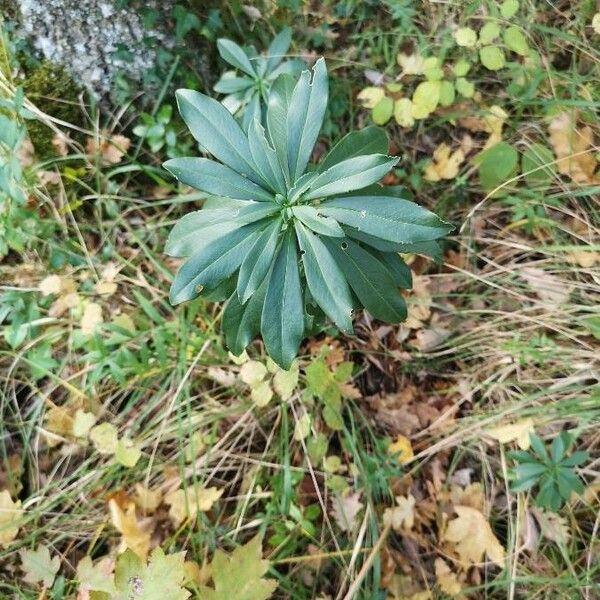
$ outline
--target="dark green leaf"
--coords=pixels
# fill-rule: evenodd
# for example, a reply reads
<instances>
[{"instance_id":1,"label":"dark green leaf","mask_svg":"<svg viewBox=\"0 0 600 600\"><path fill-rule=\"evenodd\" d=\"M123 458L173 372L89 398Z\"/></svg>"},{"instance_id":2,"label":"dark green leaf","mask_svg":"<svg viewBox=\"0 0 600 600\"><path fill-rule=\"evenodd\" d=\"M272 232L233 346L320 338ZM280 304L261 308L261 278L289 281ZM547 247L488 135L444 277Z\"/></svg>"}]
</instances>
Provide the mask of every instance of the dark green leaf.
<instances>
[{"instance_id":1,"label":"dark green leaf","mask_svg":"<svg viewBox=\"0 0 600 600\"><path fill-rule=\"evenodd\" d=\"M268 281L268 277L266 277L256 292L248 301L245 305L241 304L236 290L229 299L222 316L222 326L225 336L226 343L228 347L234 355L240 355L255 336L259 333L260 329L261 318Z\"/></svg>"},{"instance_id":2,"label":"dark green leaf","mask_svg":"<svg viewBox=\"0 0 600 600\"><path fill-rule=\"evenodd\" d=\"M163 164L164 168L173 174L180 182L210 194L220 195L235 199L268 202L274 202L273 195L247 178L237 173L232 169L224 165L208 159L196 157L186 157L170 159Z\"/></svg>"},{"instance_id":3,"label":"dark green leaf","mask_svg":"<svg viewBox=\"0 0 600 600\"><path fill-rule=\"evenodd\" d=\"M305 228L300 222L296 221L295 226L300 248L303 253L302 258L305 276L312 296L320 307L339 328L346 332L352 332L352 301L349 287L343 274L328 250L318 236Z\"/></svg>"},{"instance_id":4,"label":"dark green leaf","mask_svg":"<svg viewBox=\"0 0 600 600\"><path fill-rule=\"evenodd\" d=\"M304 321L303 304L298 265L298 255L292 230L290 229L285 237L278 253L270 276L261 319L261 334L267 350L272 359L283 369L288 370L297 354L298 348L303 337Z\"/></svg>"},{"instance_id":5,"label":"dark green leaf","mask_svg":"<svg viewBox=\"0 0 600 600\"><path fill-rule=\"evenodd\" d=\"M404 243L413 243L433 240L442 236L451 231L453 227L443 221L433 213L414 203L406 200L373 196L353 196L328 200L322 203L319 210L323 214L331 217L362 232L388 241Z\"/></svg>"},{"instance_id":6,"label":"dark green leaf","mask_svg":"<svg viewBox=\"0 0 600 600\"><path fill-rule=\"evenodd\" d=\"M334 219L320 215L317 209L311 206L305 205L300 205L291 207L292 214L305 225L315 232L324 235L332 237L344 237L345 233L340 226Z\"/></svg>"},{"instance_id":7,"label":"dark green leaf","mask_svg":"<svg viewBox=\"0 0 600 600\"><path fill-rule=\"evenodd\" d=\"M320 58L313 67L312 80L310 71L303 71L295 87L290 101L287 119L287 158L291 180L294 181L303 174L310 158L322 124L328 100L328 77L324 59Z\"/></svg>"},{"instance_id":8,"label":"dark green leaf","mask_svg":"<svg viewBox=\"0 0 600 600\"><path fill-rule=\"evenodd\" d=\"M368 251L372 254L385 265L394 278L394 280L398 286L404 289L408 289L412 288L412 273L410 269L402 259L396 252L391 253L368 249Z\"/></svg>"},{"instance_id":9,"label":"dark green leaf","mask_svg":"<svg viewBox=\"0 0 600 600\"><path fill-rule=\"evenodd\" d=\"M233 211L228 208L203 209L186 214L178 221L169 234L165 248L165 254L176 257L187 257L199 251L207 245L225 233L241 227L245 225L265 218L279 211L279 207L275 204L243 201L242 207Z\"/></svg>"},{"instance_id":10,"label":"dark green leaf","mask_svg":"<svg viewBox=\"0 0 600 600\"><path fill-rule=\"evenodd\" d=\"M576 451L568 457L561 462L561 465L567 467L578 466L586 462L589 458L589 453L584 451Z\"/></svg>"},{"instance_id":11,"label":"dark green leaf","mask_svg":"<svg viewBox=\"0 0 600 600\"><path fill-rule=\"evenodd\" d=\"M330 151L320 164L317 171L322 172L336 164L353 157L375 154L387 154L389 145L388 137L384 129L376 126L369 126L358 131L350 132L339 141Z\"/></svg>"},{"instance_id":12,"label":"dark green leaf","mask_svg":"<svg viewBox=\"0 0 600 600\"><path fill-rule=\"evenodd\" d=\"M191 90L179 89L176 95L180 113L195 139L211 154L217 159L239 173L248 177L256 183L260 183L260 179L255 170L249 148L248 140L241 128L227 109L216 100L198 92Z\"/></svg>"},{"instance_id":13,"label":"dark green leaf","mask_svg":"<svg viewBox=\"0 0 600 600\"><path fill-rule=\"evenodd\" d=\"M347 238L342 240L324 238L324 242L348 281L352 289L368 312L376 318L389 323L397 323L406 319L407 313L406 304L399 292L393 277L382 263L371 254L354 242Z\"/></svg>"},{"instance_id":14,"label":"dark green leaf","mask_svg":"<svg viewBox=\"0 0 600 600\"><path fill-rule=\"evenodd\" d=\"M220 56L227 62L236 68L241 70L252 77L256 75L255 70L247 55L241 47L231 40L220 38L222 39L217 40L217 46Z\"/></svg>"},{"instance_id":15,"label":"dark green leaf","mask_svg":"<svg viewBox=\"0 0 600 600\"><path fill-rule=\"evenodd\" d=\"M240 268L237 285L237 292L242 304L245 304L250 297L258 288L265 278L271 266L277 245L282 222L280 217L270 223L259 236L243 261Z\"/></svg>"},{"instance_id":16,"label":"dark green leaf","mask_svg":"<svg viewBox=\"0 0 600 600\"><path fill-rule=\"evenodd\" d=\"M191 257L178 271L172 284L170 292L170 303L176 304L193 299L198 296L202 289L215 287L220 281L227 278L238 268L255 241L264 225L262 222L256 222L225 234Z\"/></svg>"},{"instance_id":17,"label":"dark green leaf","mask_svg":"<svg viewBox=\"0 0 600 600\"><path fill-rule=\"evenodd\" d=\"M374 155L353 157L336 164L320 174L311 184L309 190L303 197L308 200L342 194L364 188L378 181L397 163L398 159L379 154Z\"/></svg>"}]
</instances>

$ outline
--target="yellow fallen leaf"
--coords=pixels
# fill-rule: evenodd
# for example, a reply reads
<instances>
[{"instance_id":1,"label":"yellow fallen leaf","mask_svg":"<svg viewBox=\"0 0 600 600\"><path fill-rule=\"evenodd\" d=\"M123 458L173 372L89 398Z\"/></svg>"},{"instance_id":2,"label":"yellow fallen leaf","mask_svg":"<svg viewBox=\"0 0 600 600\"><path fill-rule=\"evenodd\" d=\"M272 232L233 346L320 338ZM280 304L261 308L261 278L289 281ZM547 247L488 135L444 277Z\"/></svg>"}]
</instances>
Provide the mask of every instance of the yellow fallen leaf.
<instances>
[{"instance_id":1,"label":"yellow fallen leaf","mask_svg":"<svg viewBox=\"0 0 600 600\"><path fill-rule=\"evenodd\" d=\"M396 502L398 506L391 508L384 509L383 519L384 525L390 525L394 530L399 532L403 530L406 531L412 529L414 525L415 513L414 509L416 501L414 497L409 493L407 497L401 496L396 497Z\"/></svg>"},{"instance_id":2,"label":"yellow fallen leaf","mask_svg":"<svg viewBox=\"0 0 600 600\"><path fill-rule=\"evenodd\" d=\"M193 518L200 512L206 512L210 510L215 502L222 496L224 490L214 487L202 488L195 490L189 487L187 490L179 489L173 491L165 495L164 502L170 507L169 514L176 528L186 519Z\"/></svg>"},{"instance_id":3,"label":"yellow fallen leaf","mask_svg":"<svg viewBox=\"0 0 600 600\"><path fill-rule=\"evenodd\" d=\"M131 468L135 466L141 456L141 450L131 439L123 438L118 441L115 451L115 458L117 462L126 467Z\"/></svg>"},{"instance_id":4,"label":"yellow fallen leaf","mask_svg":"<svg viewBox=\"0 0 600 600\"><path fill-rule=\"evenodd\" d=\"M465 568L481 563L485 555L493 562L500 567L504 566L505 551L493 532L483 513L476 509L466 506L455 506L454 509L458 516L450 522L442 536L442 540L452 543Z\"/></svg>"},{"instance_id":5,"label":"yellow fallen leaf","mask_svg":"<svg viewBox=\"0 0 600 600\"><path fill-rule=\"evenodd\" d=\"M6 490L0 491L0 546L7 547L14 541L18 533L20 526L19 522L24 512L21 506L21 501L13 502L10 493Z\"/></svg>"},{"instance_id":6,"label":"yellow fallen leaf","mask_svg":"<svg viewBox=\"0 0 600 600\"><path fill-rule=\"evenodd\" d=\"M111 281L98 281L95 286L95 292L99 295L105 296L109 296L115 293L117 289L117 284Z\"/></svg>"},{"instance_id":7,"label":"yellow fallen leaf","mask_svg":"<svg viewBox=\"0 0 600 600\"><path fill-rule=\"evenodd\" d=\"M398 435L397 440L388 447L388 453L393 454L398 454L397 459L399 463L403 465L409 463L414 456L414 452L410 440L406 437L402 435Z\"/></svg>"},{"instance_id":8,"label":"yellow fallen leaf","mask_svg":"<svg viewBox=\"0 0 600 600\"><path fill-rule=\"evenodd\" d=\"M116 427L109 423L103 423L94 427L90 430L89 437L98 452L104 455L112 455L116 452L118 441L118 436Z\"/></svg>"},{"instance_id":9,"label":"yellow fallen leaf","mask_svg":"<svg viewBox=\"0 0 600 600\"><path fill-rule=\"evenodd\" d=\"M434 563L436 579L441 591L450 596L457 596L461 591L461 586L456 573L451 570L443 559L437 558Z\"/></svg>"},{"instance_id":10,"label":"yellow fallen leaf","mask_svg":"<svg viewBox=\"0 0 600 600\"><path fill-rule=\"evenodd\" d=\"M46 411L44 417L44 424L47 431L65 437L72 435L74 423L72 408L61 406L53 406Z\"/></svg>"},{"instance_id":11,"label":"yellow fallen leaf","mask_svg":"<svg viewBox=\"0 0 600 600\"><path fill-rule=\"evenodd\" d=\"M145 513L153 513L159 506L162 500L162 493L160 489L152 490L139 483L135 484L135 496L134 500L137 506Z\"/></svg>"},{"instance_id":12,"label":"yellow fallen leaf","mask_svg":"<svg viewBox=\"0 0 600 600\"><path fill-rule=\"evenodd\" d=\"M593 132L591 126L585 126L579 129L577 127L577 113L563 112L554 117L551 121L548 128L549 134L549 139L558 160L556 167L560 173L568 176L577 183L588 184L596 184L600 182L600 177L595 173L597 165L594 155L594 147Z\"/></svg>"},{"instance_id":13,"label":"yellow fallen leaf","mask_svg":"<svg viewBox=\"0 0 600 600\"><path fill-rule=\"evenodd\" d=\"M147 527L137 519L134 502L129 502L123 511L115 500L111 499L109 502L109 509L112 525L121 533L122 537L120 548L121 552L128 548L145 561L150 547L150 541L151 533Z\"/></svg>"},{"instance_id":14,"label":"yellow fallen leaf","mask_svg":"<svg viewBox=\"0 0 600 600\"><path fill-rule=\"evenodd\" d=\"M72 425L72 435L77 438L83 438L87 437L91 429L96 424L96 418L94 414L80 409L78 409L75 414Z\"/></svg>"},{"instance_id":15,"label":"yellow fallen leaf","mask_svg":"<svg viewBox=\"0 0 600 600\"><path fill-rule=\"evenodd\" d=\"M527 418L512 424L495 427L487 429L484 433L501 443L505 444L510 442L515 441L521 450L527 450L530 446L530 434L534 433L534 423L531 418Z\"/></svg>"},{"instance_id":16,"label":"yellow fallen leaf","mask_svg":"<svg viewBox=\"0 0 600 600\"><path fill-rule=\"evenodd\" d=\"M441 81L423 81L417 85L414 91L412 99L412 117L415 119L424 119L435 110L438 106L441 88Z\"/></svg>"},{"instance_id":17,"label":"yellow fallen leaf","mask_svg":"<svg viewBox=\"0 0 600 600\"><path fill-rule=\"evenodd\" d=\"M363 104L363 108L372 109L384 98L385 94L384 89L377 87L367 87L360 91L356 98Z\"/></svg>"},{"instance_id":18,"label":"yellow fallen leaf","mask_svg":"<svg viewBox=\"0 0 600 600\"><path fill-rule=\"evenodd\" d=\"M425 179L432 182L436 182L443 179L448 180L454 179L458 174L460 166L466 157L460 148L451 153L451 147L442 142L436 149L433 154L433 159L425 169Z\"/></svg>"},{"instance_id":19,"label":"yellow fallen leaf","mask_svg":"<svg viewBox=\"0 0 600 600\"><path fill-rule=\"evenodd\" d=\"M103 321L101 305L91 302L86 304L80 324L82 333L85 335L90 335L94 333L96 329Z\"/></svg>"},{"instance_id":20,"label":"yellow fallen leaf","mask_svg":"<svg viewBox=\"0 0 600 600\"><path fill-rule=\"evenodd\" d=\"M576 264L584 268L589 268L593 267L600 262L600 252L581 250L579 251L574 251L567 254L567 258L571 263Z\"/></svg>"}]
</instances>

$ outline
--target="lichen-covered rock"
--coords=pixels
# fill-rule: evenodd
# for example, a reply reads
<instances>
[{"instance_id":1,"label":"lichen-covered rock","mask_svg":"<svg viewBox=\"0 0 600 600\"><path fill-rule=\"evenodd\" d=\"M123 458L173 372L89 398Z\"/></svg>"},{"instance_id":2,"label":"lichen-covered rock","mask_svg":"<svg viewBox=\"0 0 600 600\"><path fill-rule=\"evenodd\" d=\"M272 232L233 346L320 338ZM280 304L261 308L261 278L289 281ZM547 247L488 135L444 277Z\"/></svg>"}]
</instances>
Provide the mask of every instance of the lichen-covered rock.
<instances>
[{"instance_id":1,"label":"lichen-covered rock","mask_svg":"<svg viewBox=\"0 0 600 600\"><path fill-rule=\"evenodd\" d=\"M159 47L172 45L165 31L158 29L150 31L145 28L142 17L134 4L125 8L116 8L114 0L15 0L24 34L45 59L63 66L74 79L98 98L108 94L116 74L123 74L131 81L141 81L144 74L155 65ZM143 4L144 8L165 11L173 4L169 0L146 0Z\"/></svg>"}]
</instances>

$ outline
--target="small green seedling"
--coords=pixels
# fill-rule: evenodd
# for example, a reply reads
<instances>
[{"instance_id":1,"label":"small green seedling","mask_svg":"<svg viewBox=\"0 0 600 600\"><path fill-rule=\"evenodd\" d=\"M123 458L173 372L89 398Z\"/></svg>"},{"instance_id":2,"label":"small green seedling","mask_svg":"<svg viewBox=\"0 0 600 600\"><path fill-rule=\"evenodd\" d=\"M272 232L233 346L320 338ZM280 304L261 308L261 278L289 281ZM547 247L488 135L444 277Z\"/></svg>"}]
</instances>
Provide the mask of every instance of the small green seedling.
<instances>
[{"instance_id":1,"label":"small green seedling","mask_svg":"<svg viewBox=\"0 0 600 600\"><path fill-rule=\"evenodd\" d=\"M325 315L343 331L352 332L353 311L364 306L375 318L392 324L406 319L406 305L397 288L411 288L411 272L397 253L410 251L439 257L436 240L452 230L451 226L423 207L398 196L398 189L380 187L377 182L398 163L398 158L387 156L388 141L384 132L374 126L346 135L315 168L307 166L324 119L328 98L328 77L324 59L319 59L312 72L305 70L297 80L288 74L280 75L271 88L265 115L266 128L254 117L245 133L222 103L193 90L178 90L179 111L199 144L215 158L175 158L163 164L179 181L211 195L201 210L189 213L176 224L167 241L166 254L189 258L176 274L169 296L174 305L210 292L210 299L230 295L221 320L228 347L239 355L259 331L271 358L281 367L288 370L303 338Z\"/></svg>"},{"instance_id":2,"label":"small green seedling","mask_svg":"<svg viewBox=\"0 0 600 600\"><path fill-rule=\"evenodd\" d=\"M291 44L291 28L284 28L272 41L265 55L259 55L253 46L244 49L229 39L219 39L217 45L220 56L237 70L226 71L213 88L218 93L226 95L221 102L232 114L239 118L245 132L254 118L261 120L261 107L266 105L270 88L279 75L286 73L293 75L299 74L305 65L300 59L283 60Z\"/></svg>"},{"instance_id":3,"label":"small green seedling","mask_svg":"<svg viewBox=\"0 0 600 600\"><path fill-rule=\"evenodd\" d=\"M530 436L533 453L525 451L513 452L509 454L518 464L514 471L514 480L511 486L512 492L524 492L537 486L538 492L535 501L537 506L556 512L568 501L573 492L580 494L585 490L582 481L573 469L588 460L589 454L584 451L577 451L567 456L575 438L567 432L563 432L554 439L548 454L542 440L534 433Z\"/></svg>"}]
</instances>

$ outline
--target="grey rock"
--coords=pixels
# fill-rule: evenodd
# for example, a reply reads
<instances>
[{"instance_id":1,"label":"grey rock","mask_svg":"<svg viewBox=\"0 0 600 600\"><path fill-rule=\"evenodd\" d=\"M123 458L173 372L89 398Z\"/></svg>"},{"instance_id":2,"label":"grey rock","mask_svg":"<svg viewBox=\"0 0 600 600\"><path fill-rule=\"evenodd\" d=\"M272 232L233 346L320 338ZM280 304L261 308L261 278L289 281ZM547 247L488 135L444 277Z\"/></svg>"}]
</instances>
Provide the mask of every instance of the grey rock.
<instances>
[{"instance_id":1,"label":"grey rock","mask_svg":"<svg viewBox=\"0 0 600 600\"><path fill-rule=\"evenodd\" d=\"M15 0L23 34L44 58L65 68L77 83L88 89L97 99L105 96L110 90L115 77L119 73L124 74L130 81L141 82L144 74L154 66L157 58L157 52L160 47L172 47L172 42L166 30L156 29L152 31L146 29L141 16L133 4L123 9L117 8L113 0ZM142 3L146 8L155 8L164 13L172 6L172 0L147 0ZM130 57L127 61L118 57L116 53L120 49L125 49Z\"/></svg>"}]
</instances>

